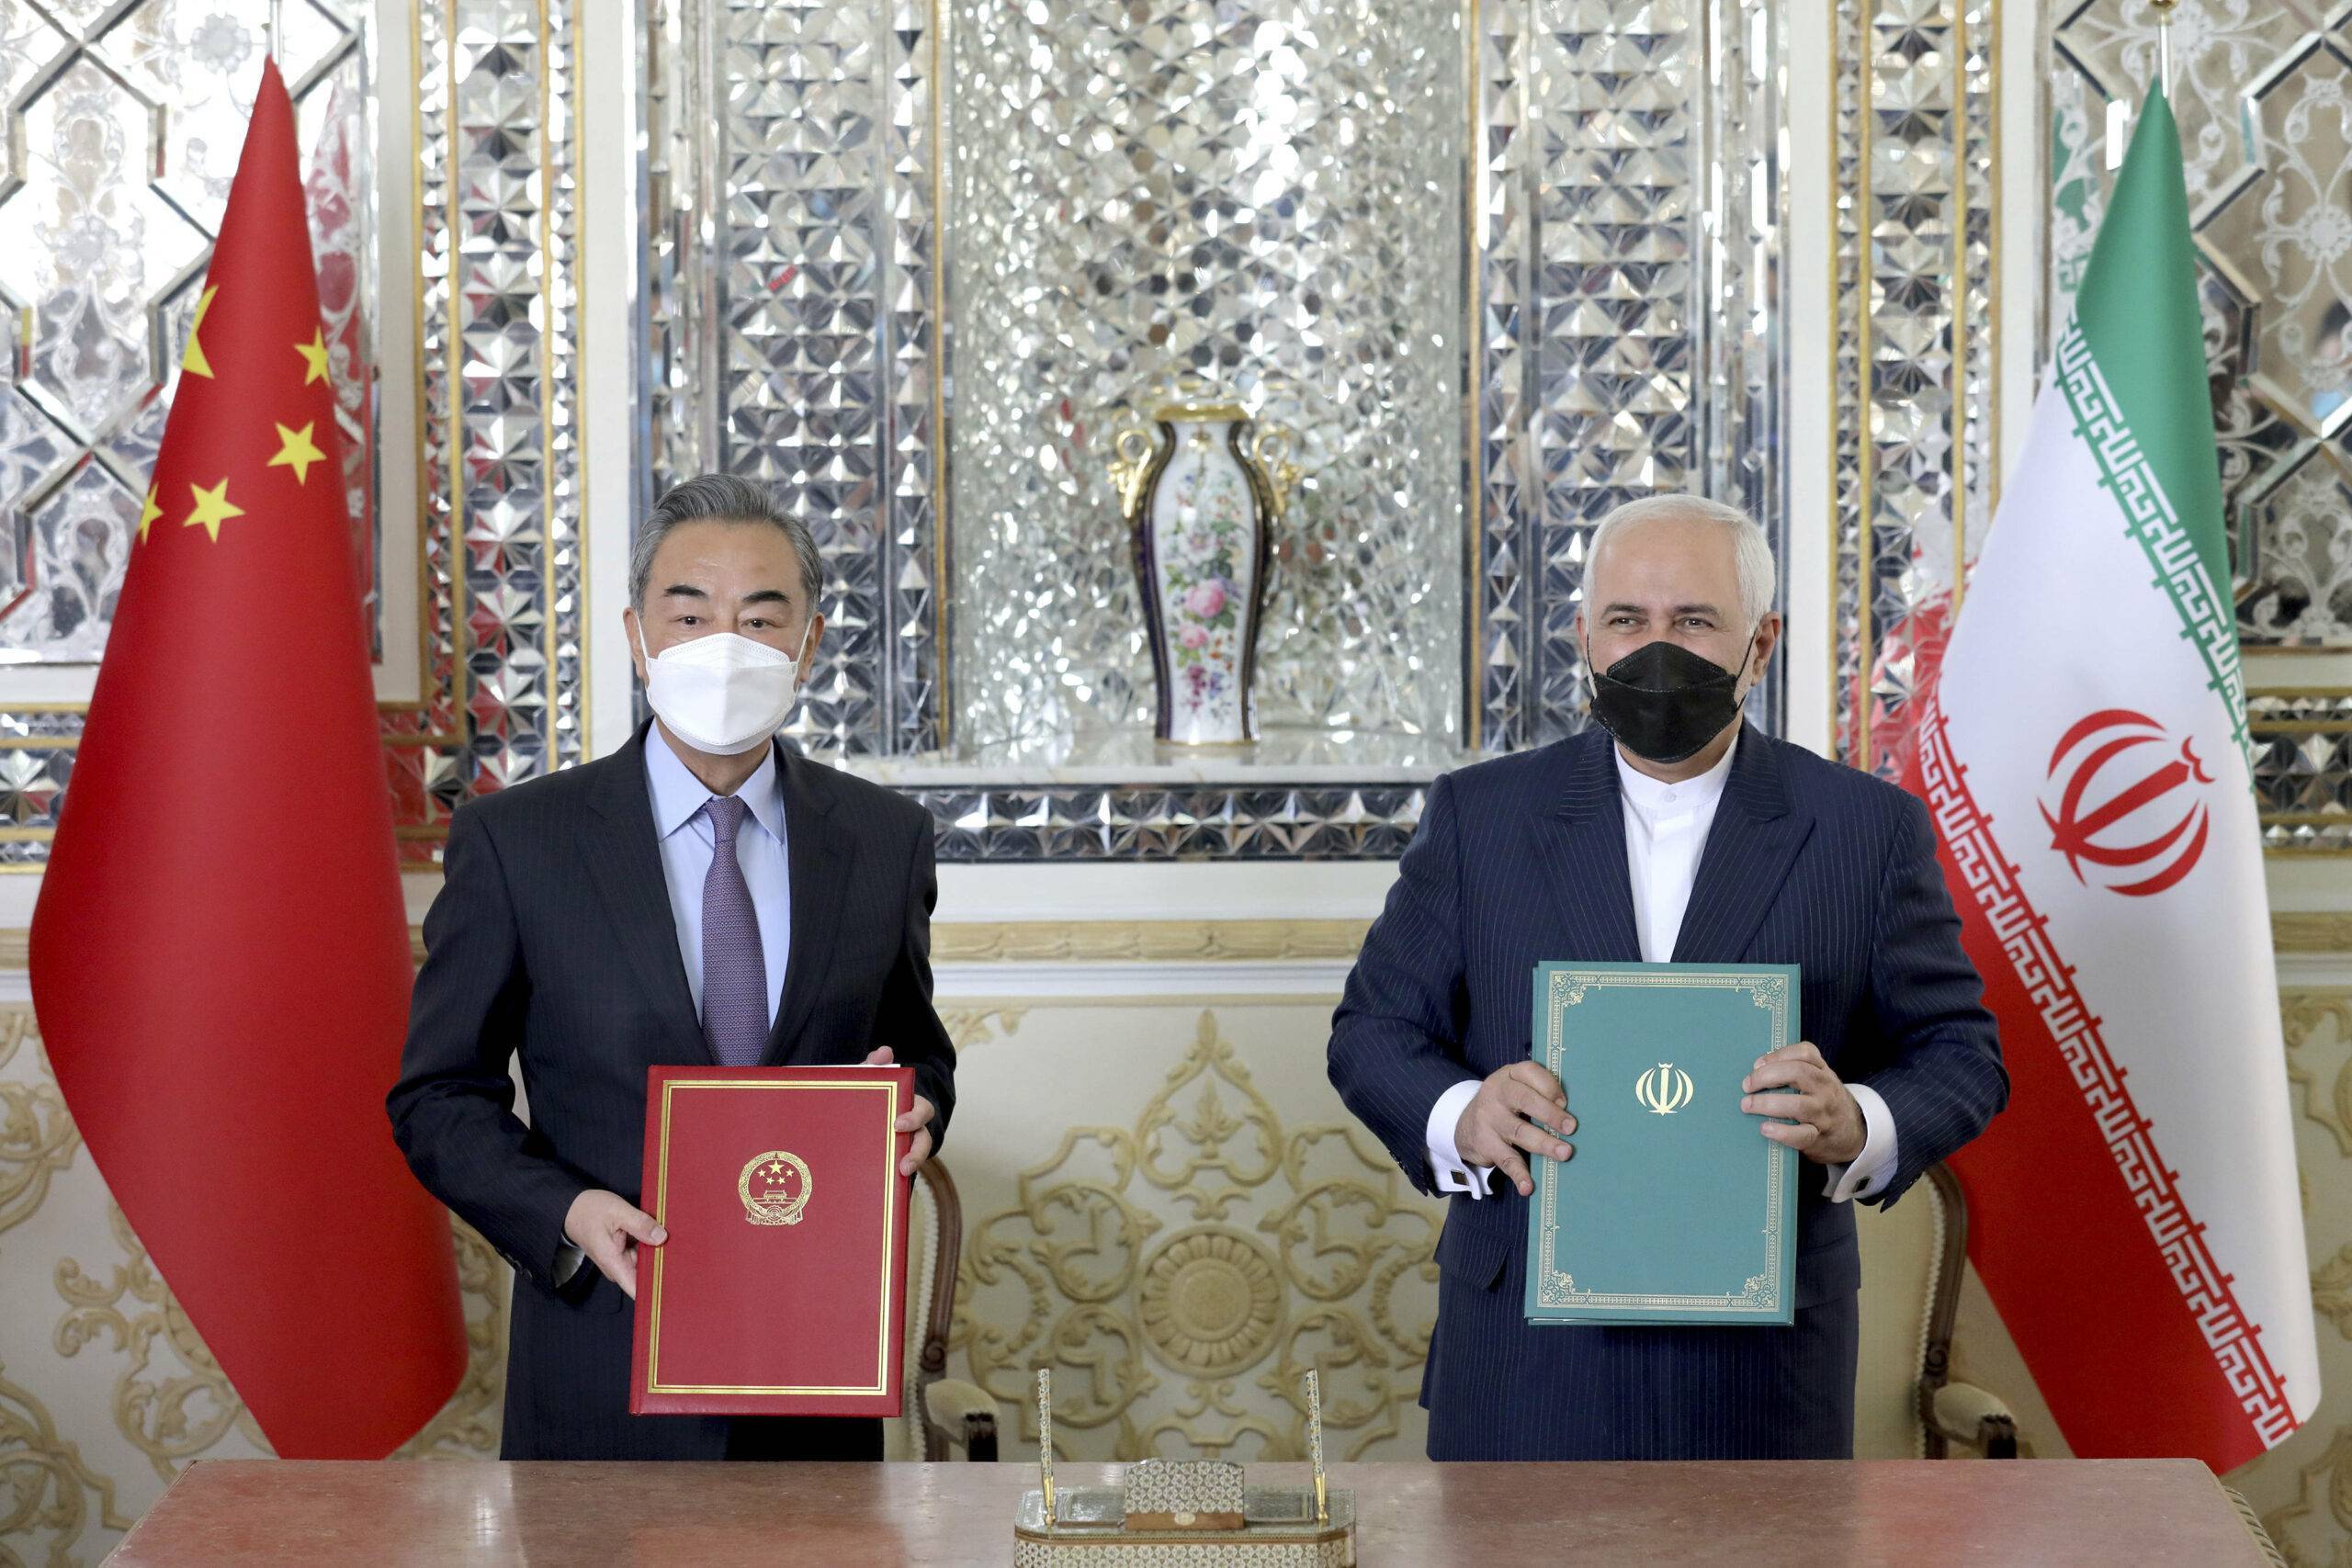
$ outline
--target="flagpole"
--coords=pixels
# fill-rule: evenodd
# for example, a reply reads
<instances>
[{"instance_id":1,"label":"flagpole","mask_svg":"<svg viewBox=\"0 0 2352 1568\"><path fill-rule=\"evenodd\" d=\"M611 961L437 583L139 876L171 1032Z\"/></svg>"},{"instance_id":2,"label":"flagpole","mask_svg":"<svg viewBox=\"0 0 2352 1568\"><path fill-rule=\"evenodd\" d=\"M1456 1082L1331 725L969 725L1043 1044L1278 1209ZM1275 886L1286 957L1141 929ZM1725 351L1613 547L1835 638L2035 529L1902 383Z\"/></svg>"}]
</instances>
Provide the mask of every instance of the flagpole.
<instances>
[{"instance_id":1,"label":"flagpole","mask_svg":"<svg viewBox=\"0 0 2352 1568\"><path fill-rule=\"evenodd\" d=\"M2173 17L2178 0L2150 0L2158 18L2158 55L2157 87L2169 99L2171 79L2171 32Z\"/></svg>"}]
</instances>

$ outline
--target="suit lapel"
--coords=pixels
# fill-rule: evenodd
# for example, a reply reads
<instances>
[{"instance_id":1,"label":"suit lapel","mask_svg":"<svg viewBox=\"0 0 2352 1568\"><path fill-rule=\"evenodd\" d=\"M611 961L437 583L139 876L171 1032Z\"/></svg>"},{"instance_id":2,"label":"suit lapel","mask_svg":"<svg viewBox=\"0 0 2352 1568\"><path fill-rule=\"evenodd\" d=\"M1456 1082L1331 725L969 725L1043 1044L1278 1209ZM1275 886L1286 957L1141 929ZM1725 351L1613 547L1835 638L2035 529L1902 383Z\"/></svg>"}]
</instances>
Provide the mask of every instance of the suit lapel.
<instances>
[{"instance_id":1,"label":"suit lapel","mask_svg":"<svg viewBox=\"0 0 2352 1568\"><path fill-rule=\"evenodd\" d=\"M710 1052L697 1016L680 953L645 773L646 729L640 728L636 737L598 766L604 770L590 797L596 822L590 829L591 841L582 846L594 882L612 916L628 959L666 1024L707 1059Z\"/></svg>"},{"instance_id":2,"label":"suit lapel","mask_svg":"<svg viewBox=\"0 0 2352 1568\"><path fill-rule=\"evenodd\" d=\"M1639 962L1640 953L1632 899L1622 807L1611 738L1597 727L1561 743L1567 776L1555 808L1531 825L1534 854L1558 918L1555 939L1540 955L1544 961Z\"/></svg>"},{"instance_id":3,"label":"suit lapel","mask_svg":"<svg viewBox=\"0 0 2352 1568\"><path fill-rule=\"evenodd\" d=\"M1748 726L1742 730L1728 780L1706 843L1673 954L1677 963L1737 964L1814 826L1810 816L1793 811L1772 743Z\"/></svg>"},{"instance_id":4,"label":"suit lapel","mask_svg":"<svg viewBox=\"0 0 2352 1568\"><path fill-rule=\"evenodd\" d=\"M778 776L783 787L791 905L788 957L775 1022L763 1063L776 1066L787 1061L827 977L840 919L849 902L842 894L854 852L829 817L832 805L831 793L820 786L815 765L777 746Z\"/></svg>"}]
</instances>

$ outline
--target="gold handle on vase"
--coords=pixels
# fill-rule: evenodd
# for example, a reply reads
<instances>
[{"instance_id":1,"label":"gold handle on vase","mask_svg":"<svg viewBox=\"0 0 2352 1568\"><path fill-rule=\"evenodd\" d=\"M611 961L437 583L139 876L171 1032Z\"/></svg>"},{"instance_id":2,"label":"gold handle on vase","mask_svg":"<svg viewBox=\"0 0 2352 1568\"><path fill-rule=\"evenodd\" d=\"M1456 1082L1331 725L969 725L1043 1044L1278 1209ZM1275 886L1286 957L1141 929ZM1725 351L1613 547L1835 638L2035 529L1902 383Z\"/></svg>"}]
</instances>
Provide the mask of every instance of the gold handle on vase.
<instances>
[{"instance_id":1,"label":"gold handle on vase","mask_svg":"<svg viewBox=\"0 0 2352 1568\"><path fill-rule=\"evenodd\" d=\"M1293 457L1296 441L1292 432L1280 424L1257 424L1250 439L1250 458L1267 488L1271 512L1270 522L1280 522L1286 513L1291 493L1304 472Z\"/></svg>"},{"instance_id":2,"label":"gold handle on vase","mask_svg":"<svg viewBox=\"0 0 2352 1568\"><path fill-rule=\"evenodd\" d=\"M1132 524L1139 514L1143 502L1147 478L1158 446L1148 428L1139 423L1122 423L1112 435L1113 455L1107 464L1109 477L1115 490L1123 517Z\"/></svg>"}]
</instances>

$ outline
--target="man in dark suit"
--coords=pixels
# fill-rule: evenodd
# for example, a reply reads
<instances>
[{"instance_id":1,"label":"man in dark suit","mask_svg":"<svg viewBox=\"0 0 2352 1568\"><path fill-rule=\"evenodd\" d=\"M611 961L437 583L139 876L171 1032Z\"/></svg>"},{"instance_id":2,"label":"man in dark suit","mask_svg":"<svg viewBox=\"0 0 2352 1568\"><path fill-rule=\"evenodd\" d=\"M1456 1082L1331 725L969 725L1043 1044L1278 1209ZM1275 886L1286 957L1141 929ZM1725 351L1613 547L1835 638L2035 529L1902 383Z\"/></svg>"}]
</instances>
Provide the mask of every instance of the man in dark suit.
<instances>
[{"instance_id":1,"label":"man in dark suit","mask_svg":"<svg viewBox=\"0 0 2352 1568\"><path fill-rule=\"evenodd\" d=\"M401 1078L387 1102L397 1139L421 1182L488 1239L516 1269L501 1452L507 1458L881 1458L878 1420L631 1416L628 1408L638 1249L665 1239L639 1204L647 1069L660 1064L912 1066L920 1097L898 1125L913 1138L900 1170L910 1174L936 1144L953 1104L953 1050L932 1007L927 920L936 894L929 815L900 796L792 754L775 742L822 632L820 560L808 531L750 480L707 475L670 491L638 535L626 624L656 718L611 756L469 803L451 821L442 890L428 915ZM530 1122L515 1117L509 1059L519 1053Z\"/></svg>"},{"instance_id":2,"label":"man in dark suit","mask_svg":"<svg viewBox=\"0 0 2352 1568\"><path fill-rule=\"evenodd\" d=\"M1596 532L1582 616L1597 725L1577 737L1441 777L1335 1013L1328 1066L1336 1088L1421 1190L1454 1192L1437 1251L1441 1303L1423 1382L1430 1458L1476 1460L1838 1458L1852 1450L1860 1264L1850 1199L1892 1202L1928 1168L1974 1137L2007 1100L1996 1037L1941 876L1926 808L1900 789L1744 727L1738 708L1778 643L1771 554L1760 530L1740 512L1690 496L1659 496L1618 509ZM1759 1059L1742 1089L1758 1131L1814 1162L1801 1180L1793 1327L1531 1327L1522 1317L1530 1157L1571 1158L1575 1123L1576 1093L1531 1059L1531 973L1540 961L1796 964L1808 1040ZM1674 1215L1659 1214L1658 1245L1674 1246Z\"/></svg>"}]
</instances>

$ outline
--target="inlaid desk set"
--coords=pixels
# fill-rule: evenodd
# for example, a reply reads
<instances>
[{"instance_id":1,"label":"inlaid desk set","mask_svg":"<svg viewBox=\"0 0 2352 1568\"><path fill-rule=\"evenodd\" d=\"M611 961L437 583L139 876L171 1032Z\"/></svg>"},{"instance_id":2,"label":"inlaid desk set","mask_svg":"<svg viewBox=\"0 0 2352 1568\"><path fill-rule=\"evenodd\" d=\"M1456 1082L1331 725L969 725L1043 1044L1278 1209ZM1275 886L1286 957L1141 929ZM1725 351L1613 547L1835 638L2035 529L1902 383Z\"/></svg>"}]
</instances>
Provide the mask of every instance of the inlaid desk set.
<instances>
[{"instance_id":1,"label":"inlaid desk set","mask_svg":"<svg viewBox=\"0 0 2352 1568\"><path fill-rule=\"evenodd\" d=\"M1057 1488L1054 1482L1050 1370L1037 1374L1040 1487L1023 1492L1015 1522L1014 1568L1351 1568L1356 1561L1352 1492L1329 1489L1323 1461L1318 1376L1310 1370L1305 1379L1311 1485L1250 1486L1242 1465L1227 1461L1145 1461L1126 1468L1120 1485Z\"/></svg>"}]
</instances>

